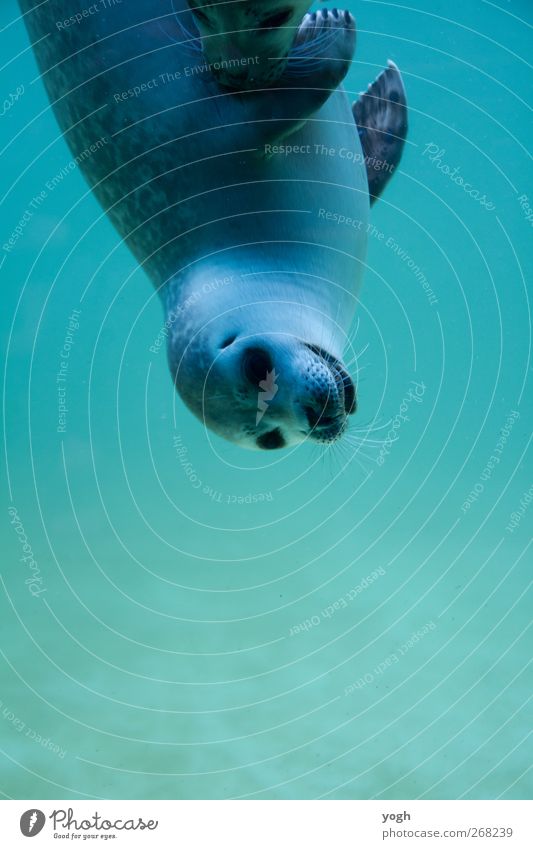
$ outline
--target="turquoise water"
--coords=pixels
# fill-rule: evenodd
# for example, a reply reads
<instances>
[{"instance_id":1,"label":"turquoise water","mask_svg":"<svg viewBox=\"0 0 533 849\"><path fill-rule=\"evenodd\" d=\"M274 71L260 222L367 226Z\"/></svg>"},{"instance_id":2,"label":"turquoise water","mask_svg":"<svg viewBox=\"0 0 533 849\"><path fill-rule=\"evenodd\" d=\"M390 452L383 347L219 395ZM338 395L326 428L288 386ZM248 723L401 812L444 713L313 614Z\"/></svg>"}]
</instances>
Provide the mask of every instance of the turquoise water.
<instances>
[{"instance_id":1,"label":"turquoise water","mask_svg":"<svg viewBox=\"0 0 533 849\"><path fill-rule=\"evenodd\" d=\"M152 286L89 193L53 117L14 1L1 5L2 97L18 92L2 115L2 246L29 210L15 244L1 252L4 307L1 320L5 359L5 458L2 584L1 793L11 798L527 798L531 796L530 689L531 457L530 306L525 282L531 277L531 124L528 111L531 10L529 2L354 3L359 45L346 85L355 97L391 57L402 68L410 104L410 135L400 169L373 213L368 265L353 336L360 408L344 444L326 453L304 445L293 452L247 453L206 432L175 395L163 351L150 352L163 320Z\"/></svg>"}]
</instances>

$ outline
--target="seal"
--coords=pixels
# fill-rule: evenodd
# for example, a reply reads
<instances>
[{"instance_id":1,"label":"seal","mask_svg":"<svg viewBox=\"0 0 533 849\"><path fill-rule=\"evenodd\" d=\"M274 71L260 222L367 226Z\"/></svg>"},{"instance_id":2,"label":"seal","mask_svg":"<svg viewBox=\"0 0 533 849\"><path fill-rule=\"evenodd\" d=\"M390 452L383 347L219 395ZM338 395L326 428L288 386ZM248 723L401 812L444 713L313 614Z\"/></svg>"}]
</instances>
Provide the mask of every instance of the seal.
<instances>
[{"instance_id":1,"label":"seal","mask_svg":"<svg viewBox=\"0 0 533 849\"><path fill-rule=\"evenodd\" d=\"M364 269L370 203L380 194L398 164L407 130L405 95L399 71L392 62L352 108L341 85L355 48L355 24L349 12L325 11L304 16L283 74L271 89L233 91L221 86L198 46L193 15L184 0L175 4L175 15L154 18L153 0L118 5L107 2L79 20L66 0L20 0L43 80L66 141L104 210L156 287L164 307L169 367L179 394L190 410L214 432L246 448L276 449L309 439L327 445L341 437L356 406L356 389L342 361Z\"/></svg>"}]
</instances>

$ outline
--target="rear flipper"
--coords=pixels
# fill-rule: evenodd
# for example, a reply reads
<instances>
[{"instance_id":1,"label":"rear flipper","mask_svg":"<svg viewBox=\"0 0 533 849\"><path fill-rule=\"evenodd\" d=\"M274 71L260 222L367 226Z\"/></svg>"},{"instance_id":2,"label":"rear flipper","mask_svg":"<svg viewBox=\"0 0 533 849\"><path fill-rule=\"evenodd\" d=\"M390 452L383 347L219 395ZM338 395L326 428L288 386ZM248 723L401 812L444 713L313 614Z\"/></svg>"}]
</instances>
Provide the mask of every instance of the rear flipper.
<instances>
[{"instance_id":1,"label":"rear flipper","mask_svg":"<svg viewBox=\"0 0 533 849\"><path fill-rule=\"evenodd\" d=\"M395 63L389 60L387 69L383 71L353 105L352 110L358 130L365 158L371 203L375 202L389 181L400 161L404 147L408 126L406 93L400 73Z\"/></svg>"}]
</instances>

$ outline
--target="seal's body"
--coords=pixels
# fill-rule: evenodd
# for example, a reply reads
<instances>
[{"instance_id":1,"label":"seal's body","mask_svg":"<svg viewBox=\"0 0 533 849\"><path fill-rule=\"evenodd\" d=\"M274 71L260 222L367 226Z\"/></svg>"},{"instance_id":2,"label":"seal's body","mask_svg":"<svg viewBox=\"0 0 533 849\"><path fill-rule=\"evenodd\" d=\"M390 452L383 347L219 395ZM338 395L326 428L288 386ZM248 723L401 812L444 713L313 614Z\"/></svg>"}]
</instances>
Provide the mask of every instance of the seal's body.
<instances>
[{"instance_id":1,"label":"seal's body","mask_svg":"<svg viewBox=\"0 0 533 849\"><path fill-rule=\"evenodd\" d=\"M334 441L344 429L347 414L355 410L354 387L340 363L364 266L369 199L367 171L349 103L338 83L347 70L354 45L354 30L351 16L308 16L299 41L311 50L324 26L339 35L335 51L329 42L327 58L316 54L312 70L296 83L291 79L268 91L234 93L220 86L194 40L183 35L195 26L186 2L175 4L179 20L154 19L152 0L107 7L79 23L65 24L69 17L67 0L21 0L43 78L64 136L76 157L101 139L107 140L95 154L82 157L81 168L105 210L160 292L169 321L169 363L179 391L188 406L216 432L246 447L276 448L310 437L322 442ZM270 399L260 418L257 413L260 392Z\"/></svg>"}]
</instances>

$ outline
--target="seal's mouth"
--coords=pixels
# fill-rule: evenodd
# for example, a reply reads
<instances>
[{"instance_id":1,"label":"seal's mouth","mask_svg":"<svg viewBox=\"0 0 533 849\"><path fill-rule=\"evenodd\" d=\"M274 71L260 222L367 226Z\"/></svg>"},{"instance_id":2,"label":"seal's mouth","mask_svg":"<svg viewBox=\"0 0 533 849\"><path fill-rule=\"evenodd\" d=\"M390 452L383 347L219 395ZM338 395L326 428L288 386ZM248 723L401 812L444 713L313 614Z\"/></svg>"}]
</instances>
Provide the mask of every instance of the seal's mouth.
<instances>
[{"instance_id":1,"label":"seal's mouth","mask_svg":"<svg viewBox=\"0 0 533 849\"><path fill-rule=\"evenodd\" d=\"M356 393L354 384L350 376L339 360L324 349L316 345L305 343L305 346L324 361L328 367L335 381L339 397L343 399L344 409L346 415L350 415L355 413L357 408Z\"/></svg>"}]
</instances>

